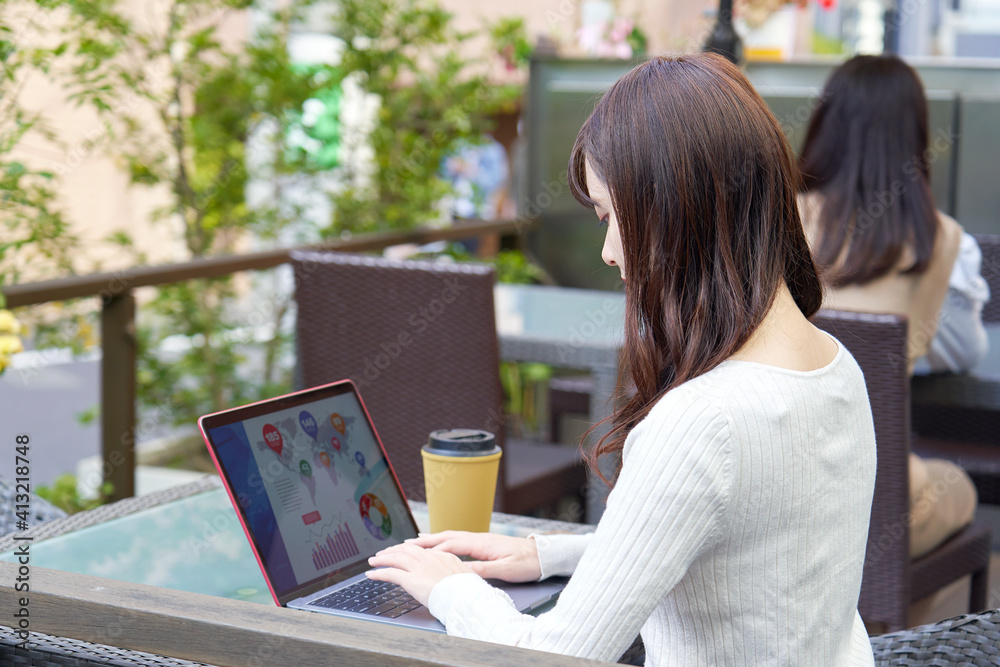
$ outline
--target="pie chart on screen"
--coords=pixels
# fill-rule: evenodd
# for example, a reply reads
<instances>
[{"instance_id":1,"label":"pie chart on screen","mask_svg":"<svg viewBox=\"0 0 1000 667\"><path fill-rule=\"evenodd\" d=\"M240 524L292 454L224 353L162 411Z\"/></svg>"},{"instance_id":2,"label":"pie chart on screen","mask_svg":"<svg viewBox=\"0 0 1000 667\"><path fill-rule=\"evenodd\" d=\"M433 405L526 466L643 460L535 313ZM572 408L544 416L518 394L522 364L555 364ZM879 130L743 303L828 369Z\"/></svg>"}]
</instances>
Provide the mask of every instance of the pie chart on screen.
<instances>
[{"instance_id":1,"label":"pie chart on screen","mask_svg":"<svg viewBox=\"0 0 1000 667\"><path fill-rule=\"evenodd\" d=\"M392 528L392 522L386 507L378 497L370 493L366 493L361 498L359 504L360 515L368 531L379 540L385 540L389 538Z\"/></svg>"}]
</instances>

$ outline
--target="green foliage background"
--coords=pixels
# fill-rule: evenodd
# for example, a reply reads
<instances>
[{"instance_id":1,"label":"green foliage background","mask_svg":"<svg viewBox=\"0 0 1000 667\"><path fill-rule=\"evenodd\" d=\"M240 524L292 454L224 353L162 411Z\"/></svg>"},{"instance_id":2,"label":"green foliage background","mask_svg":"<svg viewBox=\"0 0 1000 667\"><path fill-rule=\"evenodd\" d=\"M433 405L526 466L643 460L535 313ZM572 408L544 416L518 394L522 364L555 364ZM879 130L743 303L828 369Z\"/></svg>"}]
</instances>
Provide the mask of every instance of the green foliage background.
<instances>
[{"instance_id":1,"label":"green foliage background","mask_svg":"<svg viewBox=\"0 0 1000 667\"><path fill-rule=\"evenodd\" d=\"M511 110L523 92L519 85L493 85L488 78L488 59L470 60L461 55L462 46L475 35L454 30L451 14L428 0L341 0L336 33L346 45L339 71L341 77L357 76L364 90L379 97L378 121L370 139L375 152L376 172L369 187L347 188L335 197L335 218L326 235L348 231L379 231L412 227L441 218L435 205L450 192L450 185L439 176L442 161L461 141L476 142L490 127L490 116L500 110ZM520 19L508 19L491 32L495 54L504 40L523 39L524 25Z\"/></svg>"},{"instance_id":2,"label":"green foliage background","mask_svg":"<svg viewBox=\"0 0 1000 667\"><path fill-rule=\"evenodd\" d=\"M291 183L306 184L333 168L350 185L331 193L334 217L313 231L314 238L412 227L441 219L438 204L451 188L440 176L442 160L461 142L474 142L490 129L490 116L516 103L522 88L490 82L488 57L470 60L460 50L475 35L454 30L451 15L431 0L341 0L336 4L335 33L346 44L338 65L292 63L287 43L318 3L314 0L171 0L154 12L135 12L135 4L113 0L0 0L0 57L4 65L0 110L0 215L7 230L0 241L0 281L18 282L32 253L45 257L51 276L71 272L74 240L54 203L58 177L5 158L29 132L59 141L40 116L21 109L16 96L27 76L44 76L64 86L69 101L96 112L102 126L88 148L106 153L125 166L134 187L169 191L168 203L153 213L151 223L172 228L188 259L245 251L248 241L273 242L306 217L300 205L283 194ZM158 288L155 297L141 304L138 321L140 403L150 409L165 410L170 423L192 424L196 416L288 390L291 382L288 296L266 287L268 277L256 273L253 309L245 304L246 285L235 278L190 281ZM378 116L368 140L375 154L374 170L366 185L351 177L352 165L339 163L331 142L340 138L336 118L326 117L323 125L303 127L303 104L318 98L335 108L347 79L379 100ZM521 19L507 19L484 29L498 54L524 64L526 43ZM252 38L236 47L221 42L220 26L249 10L256 14ZM75 318L45 332L51 344L88 340L95 323ZM248 159L267 165L253 176L267 181L273 196L265 205L247 206ZM45 48L18 44L22 15L44 17ZM106 240L133 264L146 264L127 229ZM299 150L289 139L298 132L326 142L321 151ZM523 279L531 271L508 256L509 273ZM247 366L262 366L263 371L247 377Z\"/></svg>"},{"instance_id":3,"label":"green foliage background","mask_svg":"<svg viewBox=\"0 0 1000 667\"><path fill-rule=\"evenodd\" d=\"M39 138L57 142L58 138L39 113L27 110L22 103L22 91L31 80L49 75L51 63L60 50L27 43L26 37L36 32L32 20L51 3L14 3L0 2L0 130L0 285L17 283L23 280L73 272L72 250L76 240L71 234L62 213L54 204L57 182L56 173L34 169L11 155L26 138Z\"/></svg>"},{"instance_id":4,"label":"green foliage background","mask_svg":"<svg viewBox=\"0 0 1000 667\"><path fill-rule=\"evenodd\" d=\"M105 150L126 165L134 186L165 186L170 192L169 203L153 213L153 223L179 226L183 244L189 258L237 252L250 235L273 237L296 218L297 210L281 208L280 202L251 209L245 203L248 152L257 150L269 155L268 173L272 179L315 173L319 167L306 156L283 150L288 121L324 84L323 72L292 67L287 44L292 27L312 2L296 0L273 12L250 0L173 0L161 22L135 22L120 2L109 0L67 0L68 19L63 26L63 46L68 65L62 72L72 100L95 109L103 121ZM278 352L288 341L279 332L280 319L288 309L287 296L269 313L273 335L265 342L263 374L247 379L237 372L247 361L249 323L237 305L238 290L232 277L164 285L141 309L137 334L140 356L138 379L140 401L147 406L170 406L170 421L189 424L200 414L261 398L289 385L291 371L277 367ZM246 45L226 48L218 38L219 27L236 13L252 9L267 17ZM145 262L124 231L113 240L139 265ZM158 351L171 336L187 342L180 354L164 356ZM253 131L267 123L280 129L269 135Z\"/></svg>"}]
</instances>

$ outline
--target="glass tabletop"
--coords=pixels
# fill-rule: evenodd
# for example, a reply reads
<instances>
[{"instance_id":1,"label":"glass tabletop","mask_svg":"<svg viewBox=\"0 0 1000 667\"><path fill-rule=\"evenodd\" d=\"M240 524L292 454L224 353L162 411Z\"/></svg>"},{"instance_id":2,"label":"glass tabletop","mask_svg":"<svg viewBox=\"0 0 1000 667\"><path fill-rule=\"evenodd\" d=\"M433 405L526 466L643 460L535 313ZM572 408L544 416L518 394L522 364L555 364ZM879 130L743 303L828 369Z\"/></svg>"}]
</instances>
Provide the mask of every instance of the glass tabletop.
<instances>
[{"instance_id":1,"label":"glass tabletop","mask_svg":"<svg viewBox=\"0 0 1000 667\"><path fill-rule=\"evenodd\" d=\"M512 336L556 340L589 345L619 345L623 337L624 296L621 292L529 285L499 284L494 289L495 309L498 333L502 336Z\"/></svg>"},{"instance_id":2,"label":"glass tabletop","mask_svg":"<svg viewBox=\"0 0 1000 667\"><path fill-rule=\"evenodd\" d=\"M222 488L207 491L40 541L31 545L31 562L33 566L267 604L274 604L249 544L227 494ZM526 537L533 529L493 521L491 532ZM415 508L413 514L419 529L426 532L428 523L426 512ZM0 560L16 562L14 552L0 553Z\"/></svg>"}]
</instances>

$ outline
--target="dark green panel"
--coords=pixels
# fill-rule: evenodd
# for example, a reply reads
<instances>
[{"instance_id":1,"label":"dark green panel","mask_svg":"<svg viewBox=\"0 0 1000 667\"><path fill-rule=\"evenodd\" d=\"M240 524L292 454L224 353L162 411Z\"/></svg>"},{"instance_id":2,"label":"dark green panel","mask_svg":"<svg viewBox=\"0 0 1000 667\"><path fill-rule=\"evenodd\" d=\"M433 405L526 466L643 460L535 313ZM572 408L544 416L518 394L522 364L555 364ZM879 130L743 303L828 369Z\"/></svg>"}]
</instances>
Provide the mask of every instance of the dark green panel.
<instances>
[{"instance_id":1,"label":"dark green panel","mask_svg":"<svg viewBox=\"0 0 1000 667\"><path fill-rule=\"evenodd\" d=\"M528 237L529 247L546 268L564 285L586 287L607 287L598 251L603 233L590 226L590 215L575 202L566 187L565 169L575 136L601 93L636 63L622 60L536 60L532 64L526 123L527 145L523 170L521 212L527 203L540 220L539 228ZM1000 152L1000 96L1000 68L949 63L917 64L917 69L929 92L931 184L938 207L955 215L971 231L1000 233L1000 195L992 162ZM836 61L818 61L814 63L750 63L746 72L774 112L796 152L801 148L816 96ZM979 100L958 114L957 97ZM956 145L956 128L963 129Z\"/></svg>"},{"instance_id":2,"label":"dark green panel","mask_svg":"<svg viewBox=\"0 0 1000 667\"><path fill-rule=\"evenodd\" d=\"M969 97L961 99L960 111L962 134L959 142L957 159L957 204L956 217L966 230L972 233L1000 234L1000 182L997 165L1000 154L1000 97Z\"/></svg>"},{"instance_id":3,"label":"dark green panel","mask_svg":"<svg viewBox=\"0 0 1000 667\"><path fill-rule=\"evenodd\" d=\"M620 282L617 271L605 266L600 258L604 234L592 212L579 205L569 192L566 174L569 156L577 134L599 98L621 76L637 63L627 61L553 60L535 60L532 65L528 96L527 146L524 188L526 196L519 203L520 214L538 218L540 223L528 236L528 246L533 255L561 285L609 290Z\"/></svg>"},{"instance_id":4,"label":"dark green panel","mask_svg":"<svg viewBox=\"0 0 1000 667\"><path fill-rule=\"evenodd\" d=\"M952 191L955 135L953 129L956 118L956 96L950 92L930 91L928 95L929 101L929 146L927 155L931 165L931 186L937 207L950 214L953 209L953 195ZM799 155L804 143L812 113L817 104L819 90L805 87L769 87L769 92L763 93L762 97L778 120L795 153Z\"/></svg>"},{"instance_id":5,"label":"dark green panel","mask_svg":"<svg viewBox=\"0 0 1000 667\"><path fill-rule=\"evenodd\" d=\"M803 145L811 116L816 104L818 91L808 88L786 90L776 93L761 94L763 98L781 125L784 132L789 141L793 151L798 154Z\"/></svg>"},{"instance_id":6,"label":"dark green panel","mask_svg":"<svg viewBox=\"0 0 1000 667\"><path fill-rule=\"evenodd\" d=\"M622 284L618 268L606 266L601 258L606 228L597 226L598 219L592 212L577 205L580 210L574 214L545 216L541 232L533 235L529 246L533 254L560 285L600 289L614 289Z\"/></svg>"},{"instance_id":7,"label":"dark green panel","mask_svg":"<svg viewBox=\"0 0 1000 667\"><path fill-rule=\"evenodd\" d=\"M950 92L928 91L929 107L929 144L927 156L931 172L931 187L937 208L949 214L954 215L955 205L953 193L957 113L956 108L956 95Z\"/></svg>"}]
</instances>

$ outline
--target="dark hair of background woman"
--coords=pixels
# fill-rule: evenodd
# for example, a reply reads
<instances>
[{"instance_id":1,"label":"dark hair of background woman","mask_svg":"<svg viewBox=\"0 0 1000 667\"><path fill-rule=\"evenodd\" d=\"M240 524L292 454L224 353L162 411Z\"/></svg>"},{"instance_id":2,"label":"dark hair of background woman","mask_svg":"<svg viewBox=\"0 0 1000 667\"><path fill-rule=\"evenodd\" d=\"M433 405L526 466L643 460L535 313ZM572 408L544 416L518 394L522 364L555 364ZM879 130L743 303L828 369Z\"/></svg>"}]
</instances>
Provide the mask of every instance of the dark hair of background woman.
<instances>
[{"instance_id":1,"label":"dark hair of background woman","mask_svg":"<svg viewBox=\"0 0 1000 667\"><path fill-rule=\"evenodd\" d=\"M856 56L831 73L812 118L802 152L800 164L805 190L822 193L818 235L813 249L815 261L824 281L834 286L866 283L887 273L900 262L908 248L914 261L903 273L923 273L933 252L938 227L937 215L929 184L927 103L919 77L911 68L896 56Z\"/></svg>"},{"instance_id":2,"label":"dark hair of background woman","mask_svg":"<svg viewBox=\"0 0 1000 667\"><path fill-rule=\"evenodd\" d=\"M586 183L585 164L587 160L609 191L622 237L626 297L625 346L618 398L625 403L611 419L611 428L590 456L589 464L603 478L597 459L610 454L616 457L615 480L621 467L620 454L629 431L646 416L659 398L671 389L712 369L740 349L763 321L784 279L801 311L809 317L821 306L821 289L802 228L796 202L798 172L779 124L741 71L720 56L703 54L650 60L619 79L601 99L579 133L568 164L571 190L583 205L594 208Z\"/></svg>"}]
</instances>

